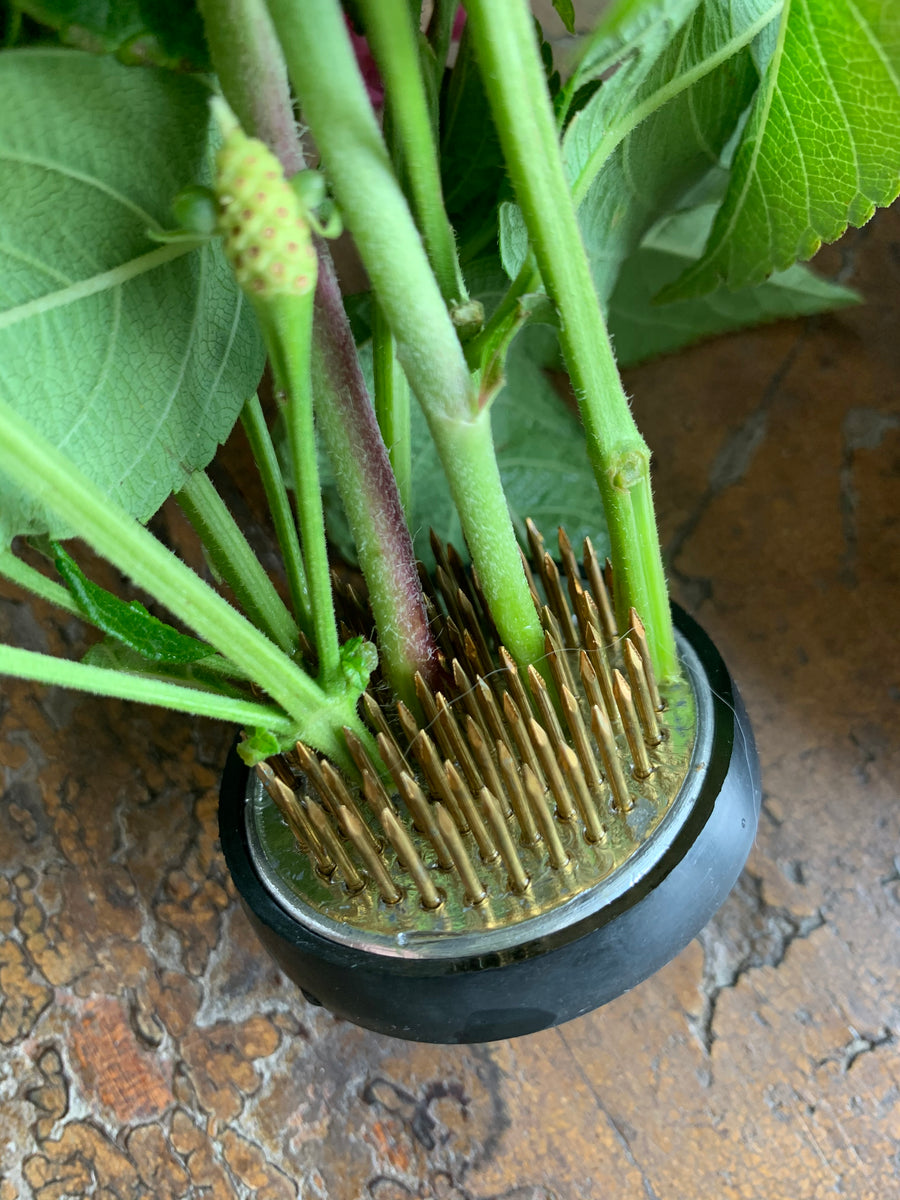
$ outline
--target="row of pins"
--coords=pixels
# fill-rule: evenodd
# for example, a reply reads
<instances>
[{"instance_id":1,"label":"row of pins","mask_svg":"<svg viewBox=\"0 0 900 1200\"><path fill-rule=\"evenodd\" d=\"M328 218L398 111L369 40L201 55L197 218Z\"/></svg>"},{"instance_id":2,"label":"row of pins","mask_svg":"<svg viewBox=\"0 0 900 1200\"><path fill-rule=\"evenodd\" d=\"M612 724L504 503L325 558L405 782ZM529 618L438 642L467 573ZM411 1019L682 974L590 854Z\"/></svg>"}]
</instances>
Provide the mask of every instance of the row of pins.
<instances>
[{"instance_id":1,"label":"row of pins","mask_svg":"<svg viewBox=\"0 0 900 1200\"><path fill-rule=\"evenodd\" d=\"M436 912L451 893L465 906L481 906L492 892L528 898L536 873L565 876L587 856L608 844L613 828L621 830L637 794L657 769L666 744L665 703L655 680L643 624L632 609L626 635L620 637L614 613L611 567L601 562L586 538L580 565L564 530L559 531L559 569L533 523L527 522L531 559L522 558L544 633L544 669L520 673L496 633L475 574L465 567L457 552L431 535L437 569L425 582L446 669L446 684L436 691L417 675L418 716L401 702L386 712L370 692L363 699L382 765L378 765L349 728L344 736L362 783L350 785L330 763L299 742L295 754L257 766L258 776L318 877L351 896L368 891L389 907L412 895L422 910ZM369 613L352 589L344 587L342 597L347 633L368 629Z\"/></svg>"}]
</instances>

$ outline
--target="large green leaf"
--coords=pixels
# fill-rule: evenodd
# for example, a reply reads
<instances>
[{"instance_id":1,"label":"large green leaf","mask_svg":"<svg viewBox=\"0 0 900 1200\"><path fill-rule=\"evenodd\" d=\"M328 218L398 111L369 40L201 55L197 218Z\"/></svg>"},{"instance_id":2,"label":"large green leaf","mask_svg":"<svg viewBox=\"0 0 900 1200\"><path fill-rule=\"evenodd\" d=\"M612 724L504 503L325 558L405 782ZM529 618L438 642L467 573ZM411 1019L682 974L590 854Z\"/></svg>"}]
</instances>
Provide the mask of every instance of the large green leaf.
<instances>
[{"instance_id":1,"label":"large green leaf","mask_svg":"<svg viewBox=\"0 0 900 1200\"><path fill-rule=\"evenodd\" d=\"M4 183L0 213L0 393L128 512L146 520L171 492L181 487L190 471L207 465L258 382L264 357L255 323L216 242L192 249L184 244L157 246L146 231L168 225L170 200L183 184L209 180L208 90L201 81L151 69L132 71L113 60L61 49L26 49L0 55L0 111L17 115L0 127L0 154ZM45 532L62 538L71 532L0 478L0 541L18 533Z\"/></svg>"},{"instance_id":2,"label":"large green leaf","mask_svg":"<svg viewBox=\"0 0 900 1200\"><path fill-rule=\"evenodd\" d=\"M610 299L608 321L619 365L623 368L665 353L673 352L702 338L782 318L805 316L859 303L860 297L852 290L819 277L798 264L773 275L765 283L733 292L723 288L705 296L668 304L654 303L655 295L701 255L717 206L705 205L666 220L648 234L638 251L625 261Z\"/></svg>"},{"instance_id":3,"label":"large green leaf","mask_svg":"<svg viewBox=\"0 0 900 1200\"><path fill-rule=\"evenodd\" d=\"M822 242L833 241L850 225L865 224L877 206L891 203L900 191L900 5L879 0L788 0L760 90L736 153L729 188L702 259L666 292L669 298L683 298L709 292L723 280L733 289L763 280L770 272L811 256Z\"/></svg>"},{"instance_id":4,"label":"large green leaf","mask_svg":"<svg viewBox=\"0 0 900 1200\"><path fill-rule=\"evenodd\" d=\"M622 65L570 122L563 143L565 164L579 211L579 219L598 292L605 303L611 291L622 261L636 248L646 231L717 163L760 81L750 48L753 39L778 15L782 0L704 0L672 36L664 40L655 26L652 38L643 24L635 32L639 54L613 40L624 60ZM523 223L509 205L501 212L501 247L505 269L514 275L524 259L527 243ZM660 29L668 30L675 19L662 12Z\"/></svg>"}]
</instances>

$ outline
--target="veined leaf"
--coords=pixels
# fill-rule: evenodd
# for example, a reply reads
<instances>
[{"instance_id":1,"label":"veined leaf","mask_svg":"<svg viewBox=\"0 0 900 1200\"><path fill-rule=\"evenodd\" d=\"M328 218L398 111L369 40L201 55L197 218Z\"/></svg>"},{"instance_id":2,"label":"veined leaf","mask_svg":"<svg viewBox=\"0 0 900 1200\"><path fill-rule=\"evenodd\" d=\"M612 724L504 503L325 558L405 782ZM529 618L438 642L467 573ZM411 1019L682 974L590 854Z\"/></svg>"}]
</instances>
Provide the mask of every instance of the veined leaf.
<instances>
[{"instance_id":1,"label":"veined leaf","mask_svg":"<svg viewBox=\"0 0 900 1200\"><path fill-rule=\"evenodd\" d=\"M156 618L138 601L126 602L88 579L77 564L59 544L53 543L52 548L57 569L83 615L96 626L148 662L174 664L192 663L215 654L208 644L180 632Z\"/></svg>"},{"instance_id":2,"label":"veined leaf","mask_svg":"<svg viewBox=\"0 0 900 1200\"><path fill-rule=\"evenodd\" d=\"M0 393L117 502L145 521L192 470L205 466L230 430L261 374L265 356L256 326L216 242L157 246L146 232L169 224L169 202L184 184L209 180L208 88L201 80L151 69L130 70L115 61L70 50L34 48L0 55L0 110L17 116L0 127L0 163L5 181L0 209ZM0 477L0 542L18 533L49 532L58 539L72 532Z\"/></svg>"},{"instance_id":3,"label":"veined leaf","mask_svg":"<svg viewBox=\"0 0 900 1200\"><path fill-rule=\"evenodd\" d=\"M675 351L703 338L783 318L804 316L857 304L861 299L855 291L821 278L799 264L772 275L764 284L732 292L722 288L705 296L668 304L653 303L657 292L700 256L717 207L706 205L666 220L648 234L639 250L625 261L610 299L608 321L620 367L627 367L650 358Z\"/></svg>"},{"instance_id":4,"label":"veined leaf","mask_svg":"<svg viewBox=\"0 0 900 1200\"><path fill-rule=\"evenodd\" d=\"M702 259L665 292L665 298L681 299L710 291L723 281L733 289L761 281L771 272L811 256L822 242L834 241L848 226L865 224L877 206L890 204L900 192L900 6L880 0L788 0L766 73L735 156L729 188Z\"/></svg>"}]
</instances>

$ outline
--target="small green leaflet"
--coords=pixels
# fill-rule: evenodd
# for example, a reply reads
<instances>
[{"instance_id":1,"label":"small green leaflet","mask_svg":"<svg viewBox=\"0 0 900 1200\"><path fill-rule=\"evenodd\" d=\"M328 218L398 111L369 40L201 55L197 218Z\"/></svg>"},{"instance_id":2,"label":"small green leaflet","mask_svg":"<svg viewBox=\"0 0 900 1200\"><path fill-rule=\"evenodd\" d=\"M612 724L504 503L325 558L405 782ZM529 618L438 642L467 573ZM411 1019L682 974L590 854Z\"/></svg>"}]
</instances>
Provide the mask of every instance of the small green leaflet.
<instances>
[{"instance_id":1,"label":"small green leaflet","mask_svg":"<svg viewBox=\"0 0 900 1200\"><path fill-rule=\"evenodd\" d=\"M247 766L251 767L281 752L282 746L274 734L263 728L257 727L245 731L246 736L238 743L236 748L238 755Z\"/></svg>"},{"instance_id":2,"label":"small green leaflet","mask_svg":"<svg viewBox=\"0 0 900 1200\"><path fill-rule=\"evenodd\" d=\"M702 258L663 293L665 299L683 299L713 290L723 281L732 289L759 282L772 272L811 256L822 242L834 241L849 225L862 226L879 206L890 204L900 192L900 5L879 0L787 0L777 39L734 159L729 187Z\"/></svg>"},{"instance_id":3,"label":"small green leaflet","mask_svg":"<svg viewBox=\"0 0 900 1200\"><path fill-rule=\"evenodd\" d=\"M569 34L574 33L575 27L575 13L573 0L553 0L553 6Z\"/></svg>"},{"instance_id":4,"label":"small green leaflet","mask_svg":"<svg viewBox=\"0 0 900 1200\"><path fill-rule=\"evenodd\" d=\"M202 79L151 69L132 70L113 60L60 48L5 51L0 57L0 111L17 113L0 127L0 162L4 183L0 200L0 394L115 501L140 520L149 519L169 493L180 488L191 470L206 466L230 430L263 371L264 352L254 318L233 279L218 242L159 246L146 233L171 224L170 201L185 184L210 181L209 86ZM0 477L0 544L17 534L71 535L71 530Z\"/></svg>"},{"instance_id":5,"label":"small green leaflet","mask_svg":"<svg viewBox=\"0 0 900 1200\"><path fill-rule=\"evenodd\" d=\"M648 234L639 250L625 261L610 300L608 322L620 368L627 367L656 356L675 351L702 338L782 318L803 316L857 304L860 298L856 292L814 275L809 269L796 264L760 285L731 292L722 288L703 297L667 304L654 303L657 292L699 257L717 207L706 205L665 220Z\"/></svg>"},{"instance_id":6,"label":"small green leaflet","mask_svg":"<svg viewBox=\"0 0 900 1200\"><path fill-rule=\"evenodd\" d=\"M181 664L196 662L215 653L212 647L203 642L181 633L151 615L139 601L126 602L89 580L68 553L57 543L51 543L57 569L59 573L85 617L101 630L119 641L147 661L154 663Z\"/></svg>"}]
</instances>

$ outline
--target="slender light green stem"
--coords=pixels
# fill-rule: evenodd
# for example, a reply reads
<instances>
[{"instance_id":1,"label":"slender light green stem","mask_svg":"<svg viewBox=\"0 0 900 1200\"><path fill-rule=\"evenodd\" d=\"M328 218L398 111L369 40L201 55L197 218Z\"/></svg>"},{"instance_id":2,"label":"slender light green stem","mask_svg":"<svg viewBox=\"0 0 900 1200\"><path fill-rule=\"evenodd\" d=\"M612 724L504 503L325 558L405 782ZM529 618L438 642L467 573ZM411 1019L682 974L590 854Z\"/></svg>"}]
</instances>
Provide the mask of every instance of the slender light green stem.
<instances>
[{"instance_id":1,"label":"slender light green stem","mask_svg":"<svg viewBox=\"0 0 900 1200\"><path fill-rule=\"evenodd\" d=\"M427 38L432 48L434 59L434 68L438 76L436 83L440 83L440 75L444 72L452 37L453 28L458 8L458 0L435 0L427 29Z\"/></svg>"},{"instance_id":2,"label":"slender light green stem","mask_svg":"<svg viewBox=\"0 0 900 1200\"><path fill-rule=\"evenodd\" d=\"M175 498L199 536L214 569L231 589L244 613L273 641L287 654L293 654L297 647L298 629L237 523L204 471L194 471Z\"/></svg>"},{"instance_id":3,"label":"slender light green stem","mask_svg":"<svg viewBox=\"0 0 900 1200\"><path fill-rule=\"evenodd\" d=\"M532 16L524 0L497 4L487 0L467 0L470 29L507 164L544 283L561 316L561 344L584 423L592 465L606 510L616 570L617 613L621 627L626 625L630 606L636 607L647 627L649 645L658 672L664 679L679 671L650 491L649 452L634 423L620 379L583 244L558 145L556 123L534 34Z\"/></svg>"},{"instance_id":4,"label":"slender light green stem","mask_svg":"<svg viewBox=\"0 0 900 1200\"><path fill-rule=\"evenodd\" d=\"M270 9L288 60L288 69L347 225L354 238L397 343L397 353L412 388L422 406L442 458L482 585L493 603L492 614L511 654L522 664L533 661L542 655L542 636L522 568L493 453L487 414L479 412L478 401L456 333L445 307L401 189L396 180L349 43L338 0L269 0ZM466 454L457 460L448 426L459 424L458 442L465 443L469 434L478 445L484 475L470 471ZM484 514L489 512L492 529L485 528Z\"/></svg>"},{"instance_id":5,"label":"slender light green stem","mask_svg":"<svg viewBox=\"0 0 900 1200\"><path fill-rule=\"evenodd\" d=\"M298 736L353 770L339 730L348 723L361 736L368 737L347 694L329 695L248 621L128 514L112 504L107 496L5 401L0 400L0 469L26 493L52 511L91 546L151 594L263 688L297 724Z\"/></svg>"},{"instance_id":6,"label":"slender light green stem","mask_svg":"<svg viewBox=\"0 0 900 1200\"><path fill-rule=\"evenodd\" d=\"M267 304L264 326L277 381L286 394L285 422L296 506L309 592L315 643L319 661L319 680L326 688L334 685L341 677L339 641L333 601L316 447L311 372L311 350L314 296L310 293L302 297L277 297Z\"/></svg>"},{"instance_id":7,"label":"slender light green stem","mask_svg":"<svg viewBox=\"0 0 900 1200\"><path fill-rule=\"evenodd\" d=\"M359 0L369 42L385 83L394 139L400 151L404 176L408 182L412 206L437 281L447 306L465 302L467 295L457 256L454 235L446 215L442 192L438 155L422 72L416 30L413 25L407 0Z\"/></svg>"},{"instance_id":8,"label":"slender light green stem","mask_svg":"<svg viewBox=\"0 0 900 1200\"><path fill-rule=\"evenodd\" d=\"M0 644L0 674L100 695L145 703L237 724L263 727L277 734L290 735L296 732L295 722L279 709L145 676L63 659L53 656Z\"/></svg>"},{"instance_id":9,"label":"slender light green stem","mask_svg":"<svg viewBox=\"0 0 900 1200\"><path fill-rule=\"evenodd\" d=\"M410 391L408 381L396 357L394 340L387 322L377 302L373 300L373 339L374 401L376 416L388 453L404 512L408 521L411 513L412 483L410 404Z\"/></svg>"},{"instance_id":10,"label":"slender light green stem","mask_svg":"<svg viewBox=\"0 0 900 1200\"><path fill-rule=\"evenodd\" d=\"M310 638L314 638L309 592L296 525L278 459L259 399L256 395L244 405L241 420L255 462L259 471L286 572L294 613L305 634Z\"/></svg>"},{"instance_id":11,"label":"slender light green stem","mask_svg":"<svg viewBox=\"0 0 900 1200\"><path fill-rule=\"evenodd\" d=\"M88 620L81 611L68 590L63 586L49 579L36 569L23 561L8 550L0 554L0 575L6 578L44 600L86 621Z\"/></svg>"}]
</instances>

